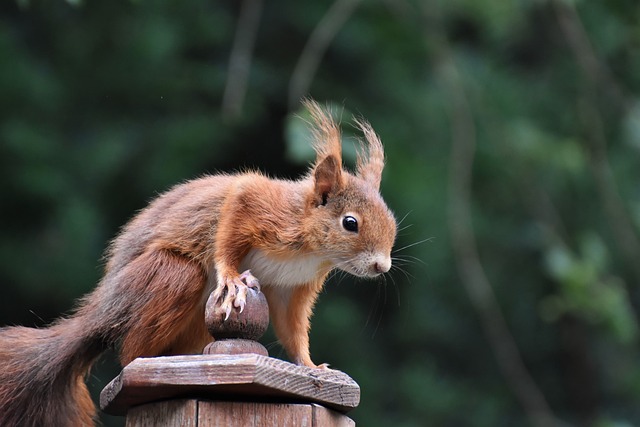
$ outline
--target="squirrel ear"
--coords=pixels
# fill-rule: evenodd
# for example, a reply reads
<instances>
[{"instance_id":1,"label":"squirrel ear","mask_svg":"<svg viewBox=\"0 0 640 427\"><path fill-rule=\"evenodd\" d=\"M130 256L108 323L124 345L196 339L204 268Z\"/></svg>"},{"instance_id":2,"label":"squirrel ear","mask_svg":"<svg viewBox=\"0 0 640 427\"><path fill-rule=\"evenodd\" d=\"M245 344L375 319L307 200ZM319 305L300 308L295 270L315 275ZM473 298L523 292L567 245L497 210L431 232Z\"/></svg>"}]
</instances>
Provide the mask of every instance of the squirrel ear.
<instances>
[{"instance_id":1,"label":"squirrel ear","mask_svg":"<svg viewBox=\"0 0 640 427\"><path fill-rule=\"evenodd\" d=\"M329 155L322 160L315 168L314 175L314 190L316 205L317 206L326 204L328 195L342 188L342 170L341 165L336 157L332 155Z\"/></svg>"},{"instance_id":2,"label":"squirrel ear","mask_svg":"<svg viewBox=\"0 0 640 427\"><path fill-rule=\"evenodd\" d=\"M378 136L369 123L363 120L356 120L356 123L364 134L367 144L362 143L357 156L356 169L357 175L365 181L370 183L374 188L379 189L381 177L385 162L383 146Z\"/></svg>"}]
</instances>

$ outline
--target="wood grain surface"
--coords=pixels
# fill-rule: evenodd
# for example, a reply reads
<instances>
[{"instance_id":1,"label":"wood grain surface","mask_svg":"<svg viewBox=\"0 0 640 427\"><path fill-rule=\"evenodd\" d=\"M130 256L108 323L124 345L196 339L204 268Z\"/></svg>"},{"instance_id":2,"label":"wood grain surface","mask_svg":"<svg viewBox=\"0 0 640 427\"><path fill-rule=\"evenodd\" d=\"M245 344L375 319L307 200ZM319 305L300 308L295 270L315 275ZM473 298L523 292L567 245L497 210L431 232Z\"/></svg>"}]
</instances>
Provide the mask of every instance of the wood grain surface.
<instances>
[{"instance_id":1,"label":"wood grain surface","mask_svg":"<svg viewBox=\"0 0 640 427\"><path fill-rule=\"evenodd\" d=\"M316 369L298 366L281 360L254 354L234 355L201 355L139 358L127 365L117 377L102 390L100 402L103 411L114 414L124 414L130 407L146 403L173 398L186 397L227 400L243 400L289 403L307 402L318 403L341 412L346 412L356 407L360 398L360 390L358 384L346 374L340 371L328 369Z\"/></svg>"}]
</instances>

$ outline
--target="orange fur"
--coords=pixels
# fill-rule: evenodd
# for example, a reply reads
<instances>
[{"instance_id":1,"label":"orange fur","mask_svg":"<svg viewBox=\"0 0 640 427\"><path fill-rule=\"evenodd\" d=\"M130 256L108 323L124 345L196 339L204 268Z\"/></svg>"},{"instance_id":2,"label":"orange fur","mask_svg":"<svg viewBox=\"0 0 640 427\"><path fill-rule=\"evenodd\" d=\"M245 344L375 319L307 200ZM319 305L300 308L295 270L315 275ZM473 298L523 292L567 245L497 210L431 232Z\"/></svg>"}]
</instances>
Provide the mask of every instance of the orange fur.
<instances>
[{"instance_id":1,"label":"orange fur","mask_svg":"<svg viewBox=\"0 0 640 427\"><path fill-rule=\"evenodd\" d=\"M387 271L391 267L390 252L396 236L396 221L378 193L383 158L382 147L370 126L359 123L370 145L368 159L361 158L356 175L342 169L339 127L316 103L306 102L313 116L317 158L309 174L296 181L271 179L258 173L208 176L179 185L159 197L130 221L108 248L105 273L97 288L82 300L75 314L45 329L3 328L0 333L0 425L39 425L72 426L89 424L96 413L83 380L95 359L107 348L117 348L123 365L137 357L199 352L210 339L203 322L204 303L210 291L228 289L227 296L236 297L235 286L243 286L238 268L250 268L261 284L268 301L275 331L292 361L315 368L310 356L308 333L313 306L329 271L336 267L360 276L371 277ZM359 229L350 231L342 224L346 215L359 220Z\"/></svg>"},{"instance_id":2,"label":"orange fur","mask_svg":"<svg viewBox=\"0 0 640 427\"><path fill-rule=\"evenodd\" d=\"M135 320L127 330L121 344L120 360L124 366L137 357L148 356L197 353L211 340L204 323L204 308L200 302L206 285L206 275L201 266L186 258L166 251L144 253L126 267L132 273L127 273L129 281L128 287L141 296L152 294L152 298L139 299L134 310L137 315ZM151 273L150 277L144 276Z\"/></svg>"},{"instance_id":3,"label":"orange fur","mask_svg":"<svg viewBox=\"0 0 640 427\"><path fill-rule=\"evenodd\" d=\"M324 283L324 276L317 281L306 285L288 289L281 289L265 288L264 292L268 299L269 303L271 321L279 341L296 364L312 367L317 367L310 358L308 333L310 328L310 320L314 304Z\"/></svg>"}]
</instances>

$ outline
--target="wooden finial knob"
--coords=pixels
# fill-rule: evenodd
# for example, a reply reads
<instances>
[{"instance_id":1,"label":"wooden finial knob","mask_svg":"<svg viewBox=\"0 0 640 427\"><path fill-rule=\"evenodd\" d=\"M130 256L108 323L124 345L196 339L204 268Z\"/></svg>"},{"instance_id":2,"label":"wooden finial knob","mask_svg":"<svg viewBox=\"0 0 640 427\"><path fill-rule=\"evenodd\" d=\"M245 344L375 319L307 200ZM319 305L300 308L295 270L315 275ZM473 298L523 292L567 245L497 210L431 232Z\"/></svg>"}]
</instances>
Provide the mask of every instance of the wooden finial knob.
<instances>
[{"instance_id":1,"label":"wooden finial knob","mask_svg":"<svg viewBox=\"0 0 640 427\"><path fill-rule=\"evenodd\" d=\"M246 304L242 313L237 309L233 309L226 320L225 315L218 308L212 295L208 299L205 310L205 320L209 333L214 337L215 341L207 346L204 351L205 354L234 354L253 353L268 356L266 348L255 340L261 337L268 328L269 320L268 304L264 295L257 290L249 288L247 292L246 299Z\"/></svg>"}]
</instances>

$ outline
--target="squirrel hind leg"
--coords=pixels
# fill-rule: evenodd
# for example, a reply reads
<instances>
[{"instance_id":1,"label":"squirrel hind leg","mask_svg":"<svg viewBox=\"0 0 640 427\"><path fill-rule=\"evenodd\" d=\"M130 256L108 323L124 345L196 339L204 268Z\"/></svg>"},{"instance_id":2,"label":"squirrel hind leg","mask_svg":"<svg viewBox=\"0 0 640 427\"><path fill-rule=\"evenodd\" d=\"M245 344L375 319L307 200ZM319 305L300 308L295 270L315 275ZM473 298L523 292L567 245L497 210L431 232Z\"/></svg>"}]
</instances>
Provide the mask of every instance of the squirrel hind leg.
<instances>
[{"instance_id":1,"label":"squirrel hind leg","mask_svg":"<svg viewBox=\"0 0 640 427\"><path fill-rule=\"evenodd\" d=\"M123 366L137 357L199 352L211 340L204 323L204 302L203 294L206 288L206 274L200 264L178 254L164 250L154 250L143 254L125 267L124 272L129 289L133 290L127 331L122 341L120 353L120 360Z\"/></svg>"},{"instance_id":2,"label":"squirrel hind leg","mask_svg":"<svg viewBox=\"0 0 640 427\"><path fill-rule=\"evenodd\" d=\"M69 426L76 425L88 426L93 425L97 417L96 409L83 377L82 375L77 378L77 384L74 390L75 413L70 413L73 414L73 419L70 419Z\"/></svg>"}]
</instances>

